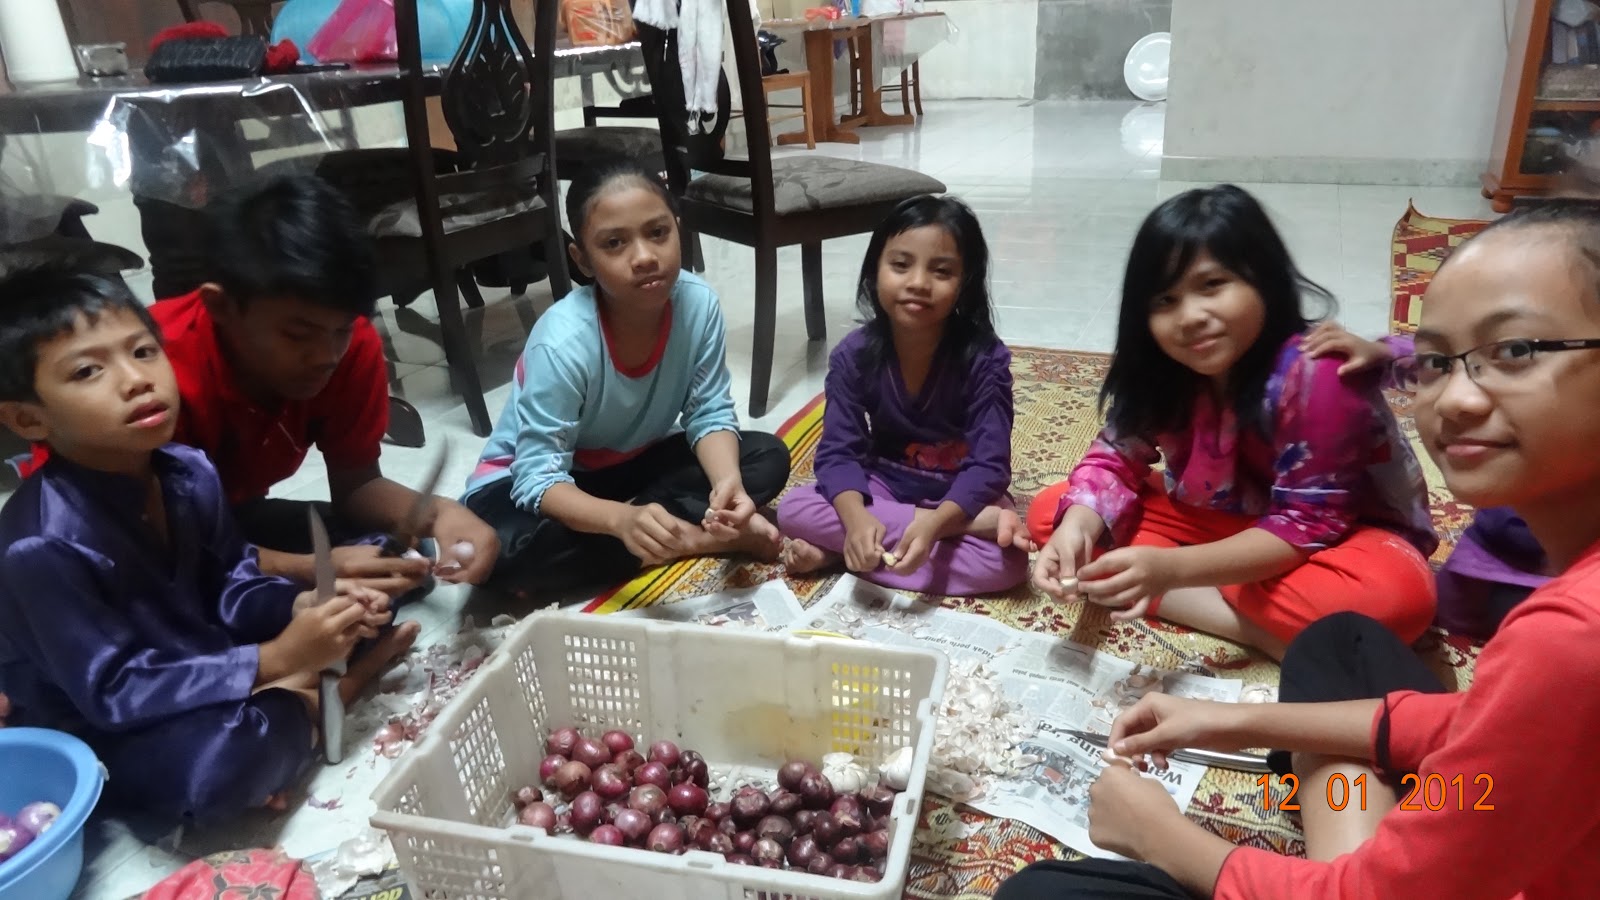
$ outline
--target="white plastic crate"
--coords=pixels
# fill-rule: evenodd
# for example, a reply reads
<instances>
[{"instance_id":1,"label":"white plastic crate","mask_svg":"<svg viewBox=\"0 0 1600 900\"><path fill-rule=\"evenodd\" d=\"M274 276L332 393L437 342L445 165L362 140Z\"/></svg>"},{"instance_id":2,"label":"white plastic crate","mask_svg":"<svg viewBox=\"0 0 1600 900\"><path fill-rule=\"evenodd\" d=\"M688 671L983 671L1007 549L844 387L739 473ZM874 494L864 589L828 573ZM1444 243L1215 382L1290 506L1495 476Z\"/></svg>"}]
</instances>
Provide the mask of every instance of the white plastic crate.
<instances>
[{"instance_id":1,"label":"white plastic crate","mask_svg":"<svg viewBox=\"0 0 1600 900\"><path fill-rule=\"evenodd\" d=\"M436 720L424 740L401 758L375 792L374 826L387 832L416 897L432 900L856 900L901 896L947 670L946 658L932 651L563 612L543 612L522 621ZM900 746L915 748L911 780L891 811L890 846L885 877L873 884L727 863L720 855L696 850L680 856L604 846L515 824L509 794L519 786L536 783L548 730L572 724L591 737L614 727L630 733L641 746L663 738L703 753L712 772L758 769L767 780L789 758L819 763L826 752L852 752L872 771Z\"/></svg>"}]
</instances>

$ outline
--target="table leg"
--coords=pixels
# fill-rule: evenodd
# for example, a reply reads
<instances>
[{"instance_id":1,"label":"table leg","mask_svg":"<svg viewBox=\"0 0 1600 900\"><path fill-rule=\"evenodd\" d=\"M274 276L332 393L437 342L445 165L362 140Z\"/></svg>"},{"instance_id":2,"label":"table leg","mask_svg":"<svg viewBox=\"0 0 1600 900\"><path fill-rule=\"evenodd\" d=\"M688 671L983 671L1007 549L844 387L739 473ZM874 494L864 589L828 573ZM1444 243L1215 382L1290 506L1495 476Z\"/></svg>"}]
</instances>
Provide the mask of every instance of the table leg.
<instances>
[{"instance_id":1,"label":"table leg","mask_svg":"<svg viewBox=\"0 0 1600 900\"><path fill-rule=\"evenodd\" d=\"M910 115L889 115L883 109L881 103L881 93L876 83L880 74L877 70L874 56L872 34L869 26L861 36L859 50L863 81L862 88L862 117L860 125L882 127L915 125L915 118Z\"/></svg>"},{"instance_id":2,"label":"table leg","mask_svg":"<svg viewBox=\"0 0 1600 900\"><path fill-rule=\"evenodd\" d=\"M815 140L821 142L860 143L860 137L839 124L834 104L833 52L832 45L838 33L826 30L805 31L805 51L813 105ZM791 133L778 136L778 144L805 143L805 133Z\"/></svg>"}]
</instances>

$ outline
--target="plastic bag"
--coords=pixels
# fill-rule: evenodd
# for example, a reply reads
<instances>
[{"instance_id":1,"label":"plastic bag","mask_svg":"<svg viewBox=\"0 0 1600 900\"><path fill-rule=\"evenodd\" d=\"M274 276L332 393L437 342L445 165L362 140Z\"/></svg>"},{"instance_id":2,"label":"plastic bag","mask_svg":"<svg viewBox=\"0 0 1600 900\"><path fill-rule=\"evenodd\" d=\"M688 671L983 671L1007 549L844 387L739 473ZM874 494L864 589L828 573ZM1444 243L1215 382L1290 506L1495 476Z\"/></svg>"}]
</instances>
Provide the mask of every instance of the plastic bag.
<instances>
[{"instance_id":1,"label":"plastic bag","mask_svg":"<svg viewBox=\"0 0 1600 900\"><path fill-rule=\"evenodd\" d=\"M595 46L623 44L633 39L636 33L630 5L624 0L561 0L561 17L572 43L577 46Z\"/></svg>"},{"instance_id":2,"label":"plastic bag","mask_svg":"<svg viewBox=\"0 0 1600 900\"><path fill-rule=\"evenodd\" d=\"M338 5L327 15L306 46L318 63L340 62L360 63L396 60L398 55L393 0L338 0ZM423 63L434 65L449 65L464 37L471 16L472 0L418 0L418 19ZM296 0L291 0L283 12L288 13ZM325 4L328 0L306 0L310 2ZM301 23L310 18L302 13Z\"/></svg>"}]
</instances>

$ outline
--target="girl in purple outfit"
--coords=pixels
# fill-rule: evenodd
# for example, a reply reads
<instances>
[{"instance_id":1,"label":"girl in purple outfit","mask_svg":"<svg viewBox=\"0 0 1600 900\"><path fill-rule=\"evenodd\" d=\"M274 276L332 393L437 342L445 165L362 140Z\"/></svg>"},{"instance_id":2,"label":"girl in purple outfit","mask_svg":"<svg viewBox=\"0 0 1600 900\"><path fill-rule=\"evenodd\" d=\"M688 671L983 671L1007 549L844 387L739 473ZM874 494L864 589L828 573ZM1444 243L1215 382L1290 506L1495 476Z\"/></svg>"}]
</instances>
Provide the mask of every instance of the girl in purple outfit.
<instances>
[{"instance_id":1,"label":"girl in purple outfit","mask_svg":"<svg viewBox=\"0 0 1600 900\"><path fill-rule=\"evenodd\" d=\"M863 265L857 303L866 324L846 337L832 353L825 386L826 408L815 463L816 482L791 490L778 507L779 528L787 539L782 559L790 573L799 574L838 565L889 588L940 595L967 596L1007 591L1027 578L1027 553L1011 544L1023 530L1009 494L1013 402L1009 351L995 333L987 287L988 248L972 210L955 199L926 196L902 202L873 234Z\"/></svg>"}]
</instances>

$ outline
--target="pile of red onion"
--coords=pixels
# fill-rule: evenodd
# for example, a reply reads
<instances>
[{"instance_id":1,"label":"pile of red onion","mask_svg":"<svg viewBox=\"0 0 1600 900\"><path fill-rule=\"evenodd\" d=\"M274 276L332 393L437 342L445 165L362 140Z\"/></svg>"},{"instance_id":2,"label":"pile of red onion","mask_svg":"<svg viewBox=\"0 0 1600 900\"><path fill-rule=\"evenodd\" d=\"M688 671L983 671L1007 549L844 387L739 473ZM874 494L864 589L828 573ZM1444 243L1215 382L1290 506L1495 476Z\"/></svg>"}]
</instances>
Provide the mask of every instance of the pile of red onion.
<instances>
[{"instance_id":1,"label":"pile of red onion","mask_svg":"<svg viewBox=\"0 0 1600 900\"><path fill-rule=\"evenodd\" d=\"M14 819L0 812L0 864L18 853L51 827L62 811L56 804L47 802L36 802L24 806Z\"/></svg>"},{"instance_id":2,"label":"pile of red onion","mask_svg":"<svg viewBox=\"0 0 1600 900\"><path fill-rule=\"evenodd\" d=\"M784 869L865 882L879 882L887 865L890 813L897 791L878 783L855 793L836 794L833 784L809 762L791 761L778 770L778 786L769 792L751 784L736 789L728 802L713 802L708 792L709 772L703 756L692 750L682 750L670 741L657 741L641 756L628 733L610 730L596 739L583 737L577 729L569 727L555 730L546 741L547 755L539 767L540 785L523 786L512 795L518 822L556 834L575 833L595 843L676 854L695 849L722 854L730 863Z\"/></svg>"}]
</instances>

